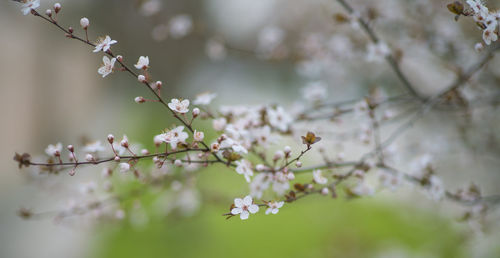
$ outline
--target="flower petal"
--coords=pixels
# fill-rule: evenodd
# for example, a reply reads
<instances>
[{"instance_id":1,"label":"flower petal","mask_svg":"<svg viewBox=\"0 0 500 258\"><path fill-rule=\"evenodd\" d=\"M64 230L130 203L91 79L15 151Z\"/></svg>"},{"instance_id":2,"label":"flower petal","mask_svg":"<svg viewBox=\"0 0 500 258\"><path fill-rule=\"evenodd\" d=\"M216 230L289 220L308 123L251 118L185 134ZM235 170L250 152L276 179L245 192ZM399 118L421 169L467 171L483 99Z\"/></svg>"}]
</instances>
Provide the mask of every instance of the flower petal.
<instances>
[{"instance_id":1,"label":"flower petal","mask_svg":"<svg viewBox=\"0 0 500 258\"><path fill-rule=\"evenodd\" d=\"M243 210L240 208L234 208L231 210L231 214L236 215L242 213Z\"/></svg>"},{"instance_id":2,"label":"flower petal","mask_svg":"<svg viewBox=\"0 0 500 258\"><path fill-rule=\"evenodd\" d=\"M249 215L248 211L242 211L240 215L240 217L243 221L244 220L248 219Z\"/></svg>"},{"instance_id":3,"label":"flower petal","mask_svg":"<svg viewBox=\"0 0 500 258\"><path fill-rule=\"evenodd\" d=\"M251 205L253 201L251 196L250 195L246 196L243 200L243 204L247 206L250 206Z\"/></svg>"},{"instance_id":4,"label":"flower petal","mask_svg":"<svg viewBox=\"0 0 500 258\"><path fill-rule=\"evenodd\" d=\"M252 214L258 212L259 210L259 209L258 205L252 204L254 205L250 205L248 208L248 209Z\"/></svg>"},{"instance_id":5,"label":"flower petal","mask_svg":"<svg viewBox=\"0 0 500 258\"><path fill-rule=\"evenodd\" d=\"M243 200L240 198L235 198L234 201L235 206L241 208L243 205Z\"/></svg>"}]
</instances>

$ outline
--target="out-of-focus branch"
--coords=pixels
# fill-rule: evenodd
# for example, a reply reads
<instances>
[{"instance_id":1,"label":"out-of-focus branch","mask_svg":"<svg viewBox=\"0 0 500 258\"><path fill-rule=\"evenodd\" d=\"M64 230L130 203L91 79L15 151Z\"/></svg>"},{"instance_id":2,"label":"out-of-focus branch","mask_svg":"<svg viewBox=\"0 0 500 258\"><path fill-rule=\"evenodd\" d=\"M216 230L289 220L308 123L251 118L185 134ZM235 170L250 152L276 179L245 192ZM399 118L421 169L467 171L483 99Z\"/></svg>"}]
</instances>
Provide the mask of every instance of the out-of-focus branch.
<instances>
[{"instance_id":1,"label":"out-of-focus branch","mask_svg":"<svg viewBox=\"0 0 500 258\"><path fill-rule=\"evenodd\" d=\"M402 71L395 57L390 52L385 58L387 62L395 73L396 75L406 88L411 95L420 100L424 99L416 90L415 86L413 85ZM359 23L361 27L366 33L369 37L372 42L376 44L380 42L379 38L374 31L370 27L366 21L361 17L355 17ZM344 0L337 0L338 3L343 6L346 11L350 14L355 14L355 11L350 4L349 4Z\"/></svg>"}]
</instances>

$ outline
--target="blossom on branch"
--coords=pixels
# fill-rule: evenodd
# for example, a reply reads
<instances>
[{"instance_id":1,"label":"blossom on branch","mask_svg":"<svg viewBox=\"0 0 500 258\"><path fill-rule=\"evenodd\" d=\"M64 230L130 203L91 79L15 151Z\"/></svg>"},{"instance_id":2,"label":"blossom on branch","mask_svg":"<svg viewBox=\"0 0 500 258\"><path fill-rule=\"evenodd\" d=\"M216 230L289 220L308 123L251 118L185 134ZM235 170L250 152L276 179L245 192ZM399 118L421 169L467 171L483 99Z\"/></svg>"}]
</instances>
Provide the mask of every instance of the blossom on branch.
<instances>
[{"instance_id":1,"label":"blossom on branch","mask_svg":"<svg viewBox=\"0 0 500 258\"><path fill-rule=\"evenodd\" d=\"M259 209L258 205L254 204L253 205L253 200L251 196L247 196L243 199L239 198L235 198L234 201L234 205L235 207L231 209L231 213L232 215L236 215L240 214L240 219L244 220L248 219L250 213L254 214L258 212L260 210Z\"/></svg>"}]
</instances>

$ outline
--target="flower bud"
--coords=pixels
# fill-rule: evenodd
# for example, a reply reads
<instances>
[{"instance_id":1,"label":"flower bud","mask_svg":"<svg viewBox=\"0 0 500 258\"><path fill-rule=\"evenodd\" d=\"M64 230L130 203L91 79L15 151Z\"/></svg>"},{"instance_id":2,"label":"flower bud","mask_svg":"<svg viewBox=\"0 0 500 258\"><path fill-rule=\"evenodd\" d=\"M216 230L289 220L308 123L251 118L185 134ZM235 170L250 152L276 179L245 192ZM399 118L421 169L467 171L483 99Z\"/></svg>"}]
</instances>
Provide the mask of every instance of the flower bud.
<instances>
[{"instance_id":1,"label":"flower bud","mask_svg":"<svg viewBox=\"0 0 500 258\"><path fill-rule=\"evenodd\" d=\"M57 13L55 14L59 13L62 7L60 3L55 3L54 6L54 11Z\"/></svg>"},{"instance_id":2,"label":"flower bud","mask_svg":"<svg viewBox=\"0 0 500 258\"><path fill-rule=\"evenodd\" d=\"M484 45L480 42L478 43L476 43L474 47L475 51L480 52L484 49Z\"/></svg>"},{"instance_id":3,"label":"flower bud","mask_svg":"<svg viewBox=\"0 0 500 258\"><path fill-rule=\"evenodd\" d=\"M300 168L301 166L302 168L302 162L298 161L296 163L296 167Z\"/></svg>"},{"instance_id":4,"label":"flower bud","mask_svg":"<svg viewBox=\"0 0 500 258\"><path fill-rule=\"evenodd\" d=\"M73 168L67 173L71 176L73 176L77 173L76 172L75 168Z\"/></svg>"},{"instance_id":5,"label":"flower bud","mask_svg":"<svg viewBox=\"0 0 500 258\"><path fill-rule=\"evenodd\" d=\"M215 152L219 151L220 147L220 144L218 143L212 143L211 146L211 151L214 152Z\"/></svg>"},{"instance_id":6,"label":"flower bud","mask_svg":"<svg viewBox=\"0 0 500 258\"><path fill-rule=\"evenodd\" d=\"M151 153L146 149L142 149L141 152L142 155L148 155Z\"/></svg>"},{"instance_id":7,"label":"flower bud","mask_svg":"<svg viewBox=\"0 0 500 258\"><path fill-rule=\"evenodd\" d=\"M123 56L121 55L117 55L116 57L119 62L123 62Z\"/></svg>"},{"instance_id":8,"label":"flower bud","mask_svg":"<svg viewBox=\"0 0 500 258\"><path fill-rule=\"evenodd\" d=\"M80 23L81 27L85 30L87 30L87 27L88 29L90 23L88 18L84 17L82 19L81 17Z\"/></svg>"},{"instance_id":9,"label":"flower bud","mask_svg":"<svg viewBox=\"0 0 500 258\"><path fill-rule=\"evenodd\" d=\"M290 172L286 174L288 180L291 181L295 179L295 176L293 172Z\"/></svg>"},{"instance_id":10,"label":"flower bud","mask_svg":"<svg viewBox=\"0 0 500 258\"><path fill-rule=\"evenodd\" d=\"M138 81L142 83L146 82L146 77L143 75L138 75Z\"/></svg>"},{"instance_id":11,"label":"flower bud","mask_svg":"<svg viewBox=\"0 0 500 258\"><path fill-rule=\"evenodd\" d=\"M67 148L70 152L74 152L74 146L72 145L68 145Z\"/></svg>"},{"instance_id":12,"label":"flower bud","mask_svg":"<svg viewBox=\"0 0 500 258\"><path fill-rule=\"evenodd\" d=\"M68 30L69 33L72 34L73 34L74 30L72 27L69 27Z\"/></svg>"},{"instance_id":13,"label":"flower bud","mask_svg":"<svg viewBox=\"0 0 500 258\"><path fill-rule=\"evenodd\" d=\"M124 173L130 170L130 164L128 163L121 163L119 164L120 168L120 172Z\"/></svg>"},{"instance_id":14,"label":"flower bud","mask_svg":"<svg viewBox=\"0 0 500 258\"><path fill-rule=\"evenodd\" d=\"M284 153L287 155L285 156L289 156L291 152L291 147L289 146L285 146L284 149Z\"/></svg>"},{"instance_id":15,"label":"flower bud","mask_svg":"<svg viewBox=\"0 0 500 258\"><path fill-rule=\"evenodd\" d=\"M200 113L200 109L198 108L194 108L193 111L193 117L197 117Z\"/></svg>"},{"instance_id":16,"label":"flower bud","mask_svg":"<svg viewBox=\"0 0 500 258\"><path fill-rule=\"evenodd\" d=\"M161 81L157 81L155 84L156 89L160 89L162 86L162 82Z\"/></svg>"},{"instance_id":17,"label":"flower bud","mask_svg":"<svg viewBox=\"0 0 500 258\"><path fill-rule=\"evenodd\" d=\"M95 161L95 159L93 155L91 154L86 154L85 159L86 161L91 162Z\"/></svg>"},{"instance_id":18,"label":"flower bud","mask_svg":"<svg viewBox=\"0 0 500 258\"><path fill-rule=\"evenodd\" d=\"M200 131L196 131L195 129L194 135L194 137L193 135L195 141L198 142L199 142L203 141L204 137L204 133Z\"/></svg>"},{"instance_id":19,"label":"flower bud","mask_svg":"<svg viewBox=\"0 0 500 258\"><path fill-rule=\"evenodd\" d=\"M177 158L174 162L174 165L180 167L182 166L182 161L178 159Z\"/></svg>"},{"instance_id":20,"label":"flower bud","mask_svg":"<svg viewBox=\"0 0 500 258\"><path fill-rule=\"evenodd\" d=\"M261 164L257 164L255 168L256 168L257 171L261 171L265 170L266 166L265 168L265 165Z\"/></svg>"},{"instance_id":21,"label":"flower bud","mask_svg":"<svg viewBox=\"0 0 500 258\"><path fill-rule=\"evenodd\" d=\"M322 188L321 190L321 194L324 195L328 195L329 193L329 189L325 187L326 188Z\"/></svg>"},{"instance_id":22,"label":"flower bud","mask_svg":"<svg viewBox=\"0 0 500 258\"><path fill-rule=\"evenodd\" d=\"M144 103L146 100L141 96L139 96L135 98L134 101L139 104L142 103Z\"/></svg>"},{"instance_id":23,"label":"flower bud","mask_svg":"<svg viewBox=\"0 0 500 258\"><path fill-rule=\"evenodd\" d=\"M121 159L119 156L115 156L114 161L119 162Z\"/></svg>"},{"instance_id":24,"label":"flower bud","mask_svg":"<svg viewBox=\"0 0 500 258\"><path fill-rule=\"evenodd\" d=\"M51 9L47 9L45 13L48 17L52 17L52 10Z\"/></svg>"},{"instance_id":25,"label":"flower bud","mask_svg":"<svg viewBox=\"0 0 500 258\"><path fill-rule=\"evenodd\" d=\"M111 145L114 141L114 135L110 134L107 136L108 143L109 142Z\"/></svg>"}]
</instances>

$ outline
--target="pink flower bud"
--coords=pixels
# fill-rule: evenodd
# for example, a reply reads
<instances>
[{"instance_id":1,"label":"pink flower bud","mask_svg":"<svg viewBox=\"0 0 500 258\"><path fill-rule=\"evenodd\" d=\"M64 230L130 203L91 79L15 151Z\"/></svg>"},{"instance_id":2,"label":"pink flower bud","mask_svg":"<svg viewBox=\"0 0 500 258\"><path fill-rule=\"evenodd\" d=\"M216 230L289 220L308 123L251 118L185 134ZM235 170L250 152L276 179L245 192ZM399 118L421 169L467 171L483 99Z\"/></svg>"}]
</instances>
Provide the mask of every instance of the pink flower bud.
<instances>
[{"instance_id":1,"label":"pink flower bud","mask_svg":"<svg viewBox=\"0 0 500 258\"><path fill-rule=\"evenodd\" d=\"M146 100L141 96L139 96L135 98L134 101L139 104L140 103L144 103Z\"/></svg>"},{"instance_id":2,"label":"pink flower bud","mask_svg":"<svg viewBox=\"0 0 500 258\"><path fill-rule=\"evenodd\" d=\"M52 17L52 10L51 9L47 9L45 13L48 17Z\"/></svg>"},{"instance_id":3,"label":"pink flower bud","mask_svg":"<svg viewBox=\"0 0 500 258\"><path fill-rule=\"evenodd\" d=\"M321 190L321 194L324 195L328 195L329 193L329 189L325 187L326 188L322 188Z\"/></svg>"},{"instance_id":4,"label":"pink flower bud","mask_svg":"<svg viewBox=\"0 0 500 258\"><path fill-rule=\"evenodd\" d=\"M85 30L87 30L87 29L89 26L89 19L85 17L83 17L82 19L81 17L80 23L81 27Z\"/></svg>"},{"instance_id":5,"label":"pink flower bud","mask_svg":"<svg viewBox=\"0 0 500 258\"><path fill-rule=\"evenodd\" d=\"M116 57L119 62L123 62L123 56L119 55L117 56Z\"/></svg>"},{"instance_id":6,"label":"pink flower bud","mask_svg":"<svg viewBox=\"0 0 500 258\"><path fill-rule=\"evenodd\" d=\"M60 3L55 3L54 6L54 11L57 13L55 14L59 13L62 7Z\"/></svg>"},{"instance_id":7,"label":"pink flower bud","mask_svg":"<svg viewBox=\"0 0 500 258\"><path fill-rule=\"evenodd\" d=\"M114 135L110 134L107 136L108 143L109 142L111 145L114 141Z\"/></svg>"},{"instance_id":8,"label":"pink flower bud","mask_svg":"<svg viewBox=\"0 0 500 258\"><path fill-rule=\"evenodd\" d=\"M139 75L138 77L138 81L142 83L146 82L146 77L143 75Z\"/></svg>"},{"instance_id":9,"label":"pink flower bud","mask_svg":"<svg viewBox=\"0 0 500 258\"><path fill-rule=\"evenodd\" d=\"M198 108L194 108L193 111L193 117L197 117L200 113L200 109Z\"/></svg>"},{"instance_id":10,"label":"pink flower bud","mask_svg":"<svg viewBox=\"0 0 500 258\"><path fill-rule=\"evenodd\" d=\"M182 161L178 159L177 158L174 162L174 165L180 167L182 166Z\"/></svg>"},{"instance_id":11,"label":"pink flower bud","mask_svg":"<svg viewBox=\"0 0 500 258\"><path fill-rule=\"evenodd\" d=\"M296 167L300 168L301 166L302 168L302 162L298 161L296 163Z\"/></svg>"},{"instance_id":12,"label":"pink flower bud","mask_svg":"<svg viewBox=\"0 0 500 258\"><path fill-rule=\"evenodd\" d=\"M68 145L67 148L70 152L74 152L74 146L72 145Z\"/></svg>"},{"instance_id":13,"label":"pink flower bud","mask_svg":"<svg viewBox=\"0 0 500 258\"><path fill-rule=\"evenodd\" d=\"M86 154L85 159L86 161L91 162L95 161L95 159L93 155L91 154Z\"/></svg>"}]
</instances>

